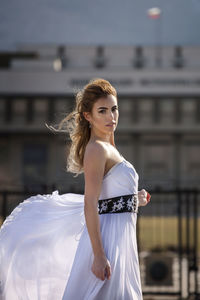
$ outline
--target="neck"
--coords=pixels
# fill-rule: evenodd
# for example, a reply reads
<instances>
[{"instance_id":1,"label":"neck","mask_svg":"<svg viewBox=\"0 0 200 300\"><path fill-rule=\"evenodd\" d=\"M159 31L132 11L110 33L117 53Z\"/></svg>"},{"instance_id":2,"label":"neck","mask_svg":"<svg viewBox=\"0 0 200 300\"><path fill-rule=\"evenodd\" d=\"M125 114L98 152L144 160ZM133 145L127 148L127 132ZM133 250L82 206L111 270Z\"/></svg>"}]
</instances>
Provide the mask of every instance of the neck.
<instances>
[{"instance_id":1,"label":"neck","mask_svg":"<svg viewBox=\"0 0 200 300\"><path fill-rule=\"evenodd\" d=\"M114 136L114 132L107 134L105 134L100 132L96 132L96 131L92 129L91 132L90 139L92 140L96 140L96 139L109 143L115 147Z\"/></svg>"}]
</instances>

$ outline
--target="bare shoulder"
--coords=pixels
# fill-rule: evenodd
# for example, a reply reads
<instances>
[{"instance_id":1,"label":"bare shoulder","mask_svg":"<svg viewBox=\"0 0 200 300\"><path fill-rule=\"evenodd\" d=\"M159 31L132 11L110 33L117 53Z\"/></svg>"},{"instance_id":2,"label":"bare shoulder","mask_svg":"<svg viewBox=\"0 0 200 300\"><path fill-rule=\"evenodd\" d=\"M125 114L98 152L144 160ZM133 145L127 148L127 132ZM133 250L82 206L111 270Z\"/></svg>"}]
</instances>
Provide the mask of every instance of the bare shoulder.
<instances>
[{"instance_id":1,"label":"bare shoulder","mask_svg":"<svg viewBox=\"0 0 200 300\"><path fill-rule=\"evenodd\" d=\"M102 182L105 170L105 166L107 158L107 152L105 147L104 144L98 141L92 141L87 144L84 156L83 167L84 171L85 185L85 202L88 198L91 201L95 201L95 204L100 194Z\"/></svg>"},{"instance_id":2,"label":"bare shoulder","mask_svg":"<svg viewBox=\"0 0 200 300\"><path fill-rule=\"evenodd\" d=\"M105 164L107 157L107 152L108 152L106 147L103 142L99 141L92 141L94 142L89 142L86 147L84 157L84 164L92 161L93 163L98 162L101 160L101 164L103 161Z\"/></svg>"},{"instance_id":3,"label":"bare shoulder","mask_svg":"<svg viewBox=\"0 0 200 300\"><path fill-rule=\"evenodd\" d=\"M96 201L98 198L100 193L101 187L102 182L105 171L105 166L107 158L107 150L105 146L106 145L101 142L97 141L92 141L87 144L84 156L83 167L84 171L85 185L85 193L86 199L88 196L92 196L92 199Z\"/></svg>"}]
</instances>

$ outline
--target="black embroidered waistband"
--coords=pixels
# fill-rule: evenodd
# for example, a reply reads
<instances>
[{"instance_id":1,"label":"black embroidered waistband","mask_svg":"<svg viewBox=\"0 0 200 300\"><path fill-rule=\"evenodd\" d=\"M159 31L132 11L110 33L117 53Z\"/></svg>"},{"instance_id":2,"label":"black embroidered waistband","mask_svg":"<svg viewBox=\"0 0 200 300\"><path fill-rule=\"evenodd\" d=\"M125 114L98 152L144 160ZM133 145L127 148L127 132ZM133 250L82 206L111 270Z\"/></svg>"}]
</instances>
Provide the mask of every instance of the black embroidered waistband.
<instances>
[{"instance_id":1,"label":"black embroidered waistband","mask_svg":"<svg viewBox=\"0 0 200 300\"><path fill-rule=\"evenodd\" d=\"M133 212L138 213L138 195L136 194L129 194L131 195L126 195L115 197L108 199L98 200L98 212L99 214L112 213Z\"/></svg>"}]
</instances>

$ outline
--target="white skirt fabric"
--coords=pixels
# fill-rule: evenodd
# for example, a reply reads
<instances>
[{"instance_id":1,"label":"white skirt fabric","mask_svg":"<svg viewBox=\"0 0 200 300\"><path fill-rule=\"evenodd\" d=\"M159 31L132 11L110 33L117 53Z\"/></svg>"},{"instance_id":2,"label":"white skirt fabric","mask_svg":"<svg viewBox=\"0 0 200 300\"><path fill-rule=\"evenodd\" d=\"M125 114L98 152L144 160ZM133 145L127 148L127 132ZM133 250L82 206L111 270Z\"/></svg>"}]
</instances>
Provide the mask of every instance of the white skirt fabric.
<instances>
[{"instance_id":1,"label":"white skirt fabric","mask_svg":"<svg viewBox=\"0 0 200 300\"><path fill-rule=\"evenodd\" d=\"M94 276L91 270L93 255L91 244L85 223L84 214L84 195L70 194L59 195L57 190L51 194L45 195L37 195L29 198L15 208L3 224L0 231L0 299L5 300L134 300L141 300L142 296L136 238L136 221L137 217L135 213L124 213L100 215L101 234L106 255L111 264L111 279L102 281Z\"/></svg>"}]
</instances>

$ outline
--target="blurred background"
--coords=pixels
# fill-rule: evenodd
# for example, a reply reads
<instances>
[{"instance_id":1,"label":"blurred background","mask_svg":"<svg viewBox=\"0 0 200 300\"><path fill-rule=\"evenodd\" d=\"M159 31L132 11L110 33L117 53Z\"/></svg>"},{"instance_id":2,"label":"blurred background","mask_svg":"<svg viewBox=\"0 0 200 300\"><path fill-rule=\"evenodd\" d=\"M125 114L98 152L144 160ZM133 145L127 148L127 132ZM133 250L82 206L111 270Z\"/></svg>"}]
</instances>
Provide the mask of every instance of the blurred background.
<instances>
[{"instance_id":1,"label":"blurred background","mask_svg":"<svg viewBox=\"0 0 200 300\"><path fill-rule=\"evenodd\" d=\"M139 175L139 189L144 188L152 194L151 202L148 206L140 209L138 216L138 243L144 299L200 299L200 106L200 0L175 0L171 1L135 0L119 1L65 0L25 0L8 0L1 3L0 14L0 205L1 223L17 204L35 193L51 193L56 189L61 194L67 192L83 193L84 181L82 175L75 177L66 171L66 158L69 139L66 134L54 134L44 124L57 125L74 106L74 94L92 78L101 77L110 81L116 88L118 92L120 119L116 134L116 144L119 150L135 167Z\"/></svg>"}]
</instances>

